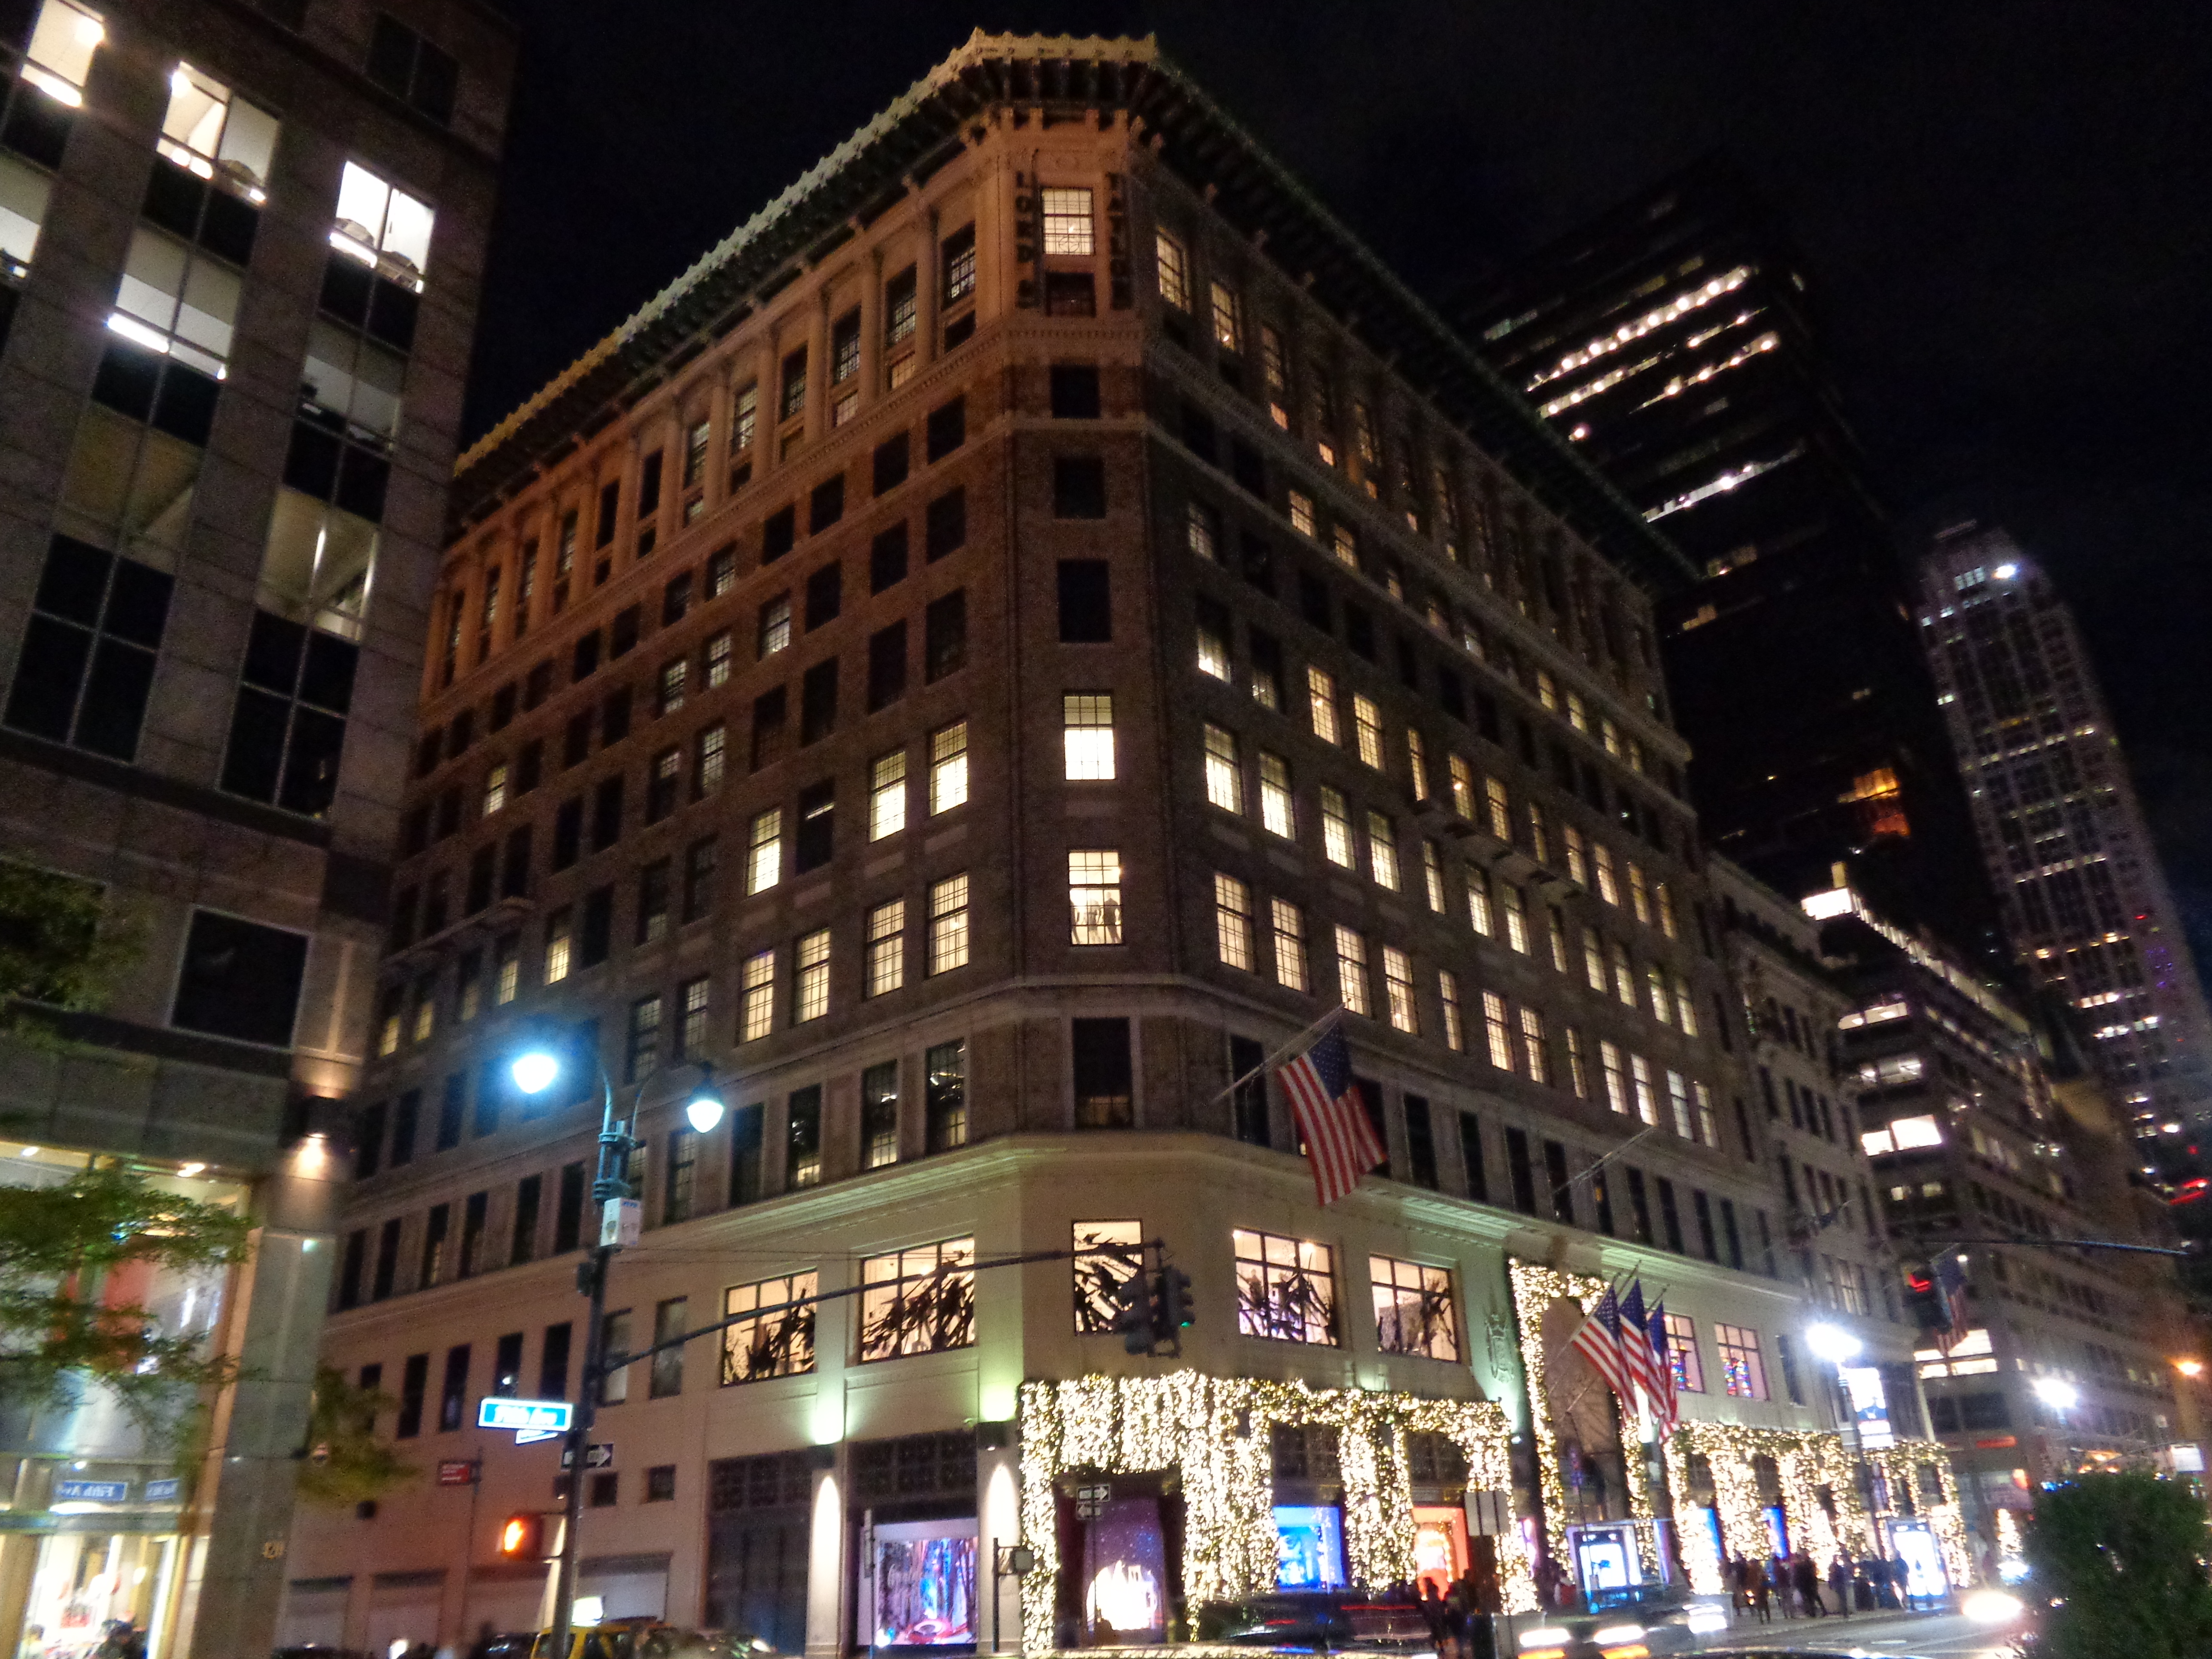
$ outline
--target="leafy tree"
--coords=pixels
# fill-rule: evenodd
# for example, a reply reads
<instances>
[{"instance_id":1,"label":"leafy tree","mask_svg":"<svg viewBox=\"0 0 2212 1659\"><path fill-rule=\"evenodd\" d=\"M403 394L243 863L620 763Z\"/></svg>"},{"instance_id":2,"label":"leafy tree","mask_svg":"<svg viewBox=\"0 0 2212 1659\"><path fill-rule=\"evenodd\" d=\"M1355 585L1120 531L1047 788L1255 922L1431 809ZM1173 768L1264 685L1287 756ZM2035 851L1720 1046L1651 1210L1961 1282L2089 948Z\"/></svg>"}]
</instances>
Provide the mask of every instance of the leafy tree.
<instances>
[{"instance_id":1,"label":"leafy tree","mask_svg":"<svg viewBox=\"0 0 2212 1659\"><path fill-rule=\"evenodd\" d=\"M95 884L0 859L0 1034L40 1036L48 1029L26 1003L70 1012L99 1006L117 973L136 955L141 943L137 928L126 920L118 921L105 891Z\"/></svg>"},{"instance_id":2,"label":"leafy tree","mask_svg":"<svg viewBox=\"0 0 2212 1659\"><path fill-rule=\"evenodd\" d=\"M320 1507L339 1510L373 1498L418 1477L420 1469L399 1458L389 1445L375 1437L374 1425L377 1413L397 1404L388 1395L349 1383L339 1370L325 1364L318 1367L307 1431L307 1458L299 1477L296 1493L301 1501Z\"/></svg>"},{"instance_id":3,"label":"leafy tree","mask_svg":"<svg viewBox=\"0 0 2212 1659\"><path fill-rule=\"evenodd\" d=\"M63 1403L83 1377L105 1385L153 1439L174 1435L204 1389L229 1382L238 1369L230 1358L209 1353L199 1336L165 1334L148 1308L112 1296L115 1271L135 1264L175 1271L220 1268L245 1259L249 1232L248 1221L228 1209L161 1191L142 1176L112 1164L84 1170L61 1184L46 1187L0 1186L0 1401L31 1408Z\"/></svg>"},{"instance_id":4,"label":"leafy tree","mask_svg":"<svg viewBox=\"0 0 2212 1659\"><path fill-rule=\"evenodd\" d=\"M2039 1597L2048 1599L2039 1651L2043 1659L2197 1659L2212 1650L2212 1592L2203 1557L2209 1544L2205 1510L2183 1486L2144 1472L2087 1474L2039 1493L2023 1547Z\"/></svg>"}]
</instances>

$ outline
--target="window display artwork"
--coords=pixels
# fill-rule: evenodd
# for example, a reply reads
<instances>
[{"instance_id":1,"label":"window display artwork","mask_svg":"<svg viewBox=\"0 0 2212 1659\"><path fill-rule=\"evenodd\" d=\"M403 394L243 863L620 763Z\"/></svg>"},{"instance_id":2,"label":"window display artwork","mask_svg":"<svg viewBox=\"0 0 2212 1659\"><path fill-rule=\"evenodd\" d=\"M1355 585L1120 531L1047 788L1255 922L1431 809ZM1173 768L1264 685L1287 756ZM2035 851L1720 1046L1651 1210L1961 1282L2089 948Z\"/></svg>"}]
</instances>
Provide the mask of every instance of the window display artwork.
<instances>
[{"instance_id":1,"label":"window display artwork","mask_svg":"<svg viewBox=\"0 0 2212 1659\"><path fill-rule=\"evenodd\" d=\"M1085 1612L1094 1644L1158 1641L1164 1638L1167 1607L1165 1549L1158 1498L1130 1497L1110 1499L1088 1529L1085 1549L1088 1584Z\"/></svg>"},{"instance_id":2,"label":"window display artwork","mask_svg":"<svg viewBox=\"0 0 2212 1659\"><path fill-rule=\"evenodd\" d=\"M1342 1589L1346 1583L1340 1512L1334 1506L1277 1505L1273 1511L1278 1542L1277 1588L1286 1589Z\"/></svg>"},{"instance_id":3,"label":"window display artwork","mask_svg":"<svg viewBox=\"0 0 2212 1659\"><path fill-rule=\"evenodd\" d=\"M977 1638L975 1624L977 1547L973 1521L887 1524L876 1529L874 1547L872 1644L876 1649L973 1647Z\"/></svg>"},{"instance_id":4,"label":"window display artwork","mask_svg":"<svg viewBox=\"0 0 2212 1659\"><path fill-rule=\"evenodd\" d=\"M1442 1597L1469 1564L1465 1511L1455 1506L1417 1504L1414 1509L1416 1568L1414 1577L1416 1587L1431 1585Z\"/></svg>"}]
</instances>

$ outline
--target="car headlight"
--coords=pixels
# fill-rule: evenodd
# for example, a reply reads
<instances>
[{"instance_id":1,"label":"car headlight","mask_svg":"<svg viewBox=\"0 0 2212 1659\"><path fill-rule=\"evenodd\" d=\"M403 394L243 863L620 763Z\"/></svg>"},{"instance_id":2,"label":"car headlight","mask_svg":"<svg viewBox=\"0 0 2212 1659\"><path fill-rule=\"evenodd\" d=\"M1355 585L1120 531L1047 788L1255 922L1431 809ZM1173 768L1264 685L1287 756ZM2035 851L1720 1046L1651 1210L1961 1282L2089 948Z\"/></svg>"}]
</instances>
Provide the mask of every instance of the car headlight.
<instances>
[{"instance_id":1,"label":"car headlight","mask_svg":"<svg viewBox=\"0 0 2212 1659\"><path fill-rule=\"evenodd\" d=\"M1984 1589L1972 1593L1965 1599L1961 1610L1966 1617L1978 1623L1995 1625L2008 1622L2021 1613L2023 1605L2019 1598L2006 1592L1992 1589Z\"/></svg>"},{"instance_id":2,"label":"car headlight","mask_svg":"<svg viewBox=\"0 0 2212 1659\"><path fill-rule=\"evenodd\" d=\"M1523 1632L1519 1638L1519 1645L1523 1648L1560 1648L1565 1646L1571 1638L1570 1632L1563 1628L1543 1627Z\"/></svg>"},{"instance_id":3,"label":"car headlight","mask_svg":"<svg viewBox=\"0 0 2212 1659\"><path fill-rule=\"evenodd\" d=\"M1728 1611L1717 1607L1698 1605L1689 1608L1686 1622L1692 1633L1702 1635L1716 1633L1726 1630L1729 1623Z\"/></svg>"},{"instance_id":4,"label":"car headlight","mask_svg":"<svg viewBox=\"0 0 2212 1659\"><path fill-rule=\"evenodd\" d=\"M1645 1633L1644 1626L1636 1624L1622 1624L1597 1629L1594 1638L1600 1646L1606 1647L1641 1640Z\"/></svg>"}]
</instances>

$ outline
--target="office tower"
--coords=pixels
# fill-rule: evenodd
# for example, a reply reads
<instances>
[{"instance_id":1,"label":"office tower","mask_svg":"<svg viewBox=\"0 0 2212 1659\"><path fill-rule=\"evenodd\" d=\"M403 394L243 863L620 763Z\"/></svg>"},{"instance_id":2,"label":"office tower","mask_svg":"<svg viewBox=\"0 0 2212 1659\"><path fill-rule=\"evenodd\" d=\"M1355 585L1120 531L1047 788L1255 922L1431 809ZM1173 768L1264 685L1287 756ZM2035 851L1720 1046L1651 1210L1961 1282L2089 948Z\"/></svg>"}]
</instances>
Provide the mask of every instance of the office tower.
<instances>
[{"instance_id":1,"label":"office tower","mask_svg":"<svg viewBox=\"0 0 2212 1659\"><path fill-rule=\"evenodd\" d=\"M1691 788L1711 845L1789 896L1826 888L1838 859L1890 914L1934 927L1969 953L1995 949L1994 921L1911 619L1911 586L1820 353L1815 299L1785 226L1731 165L1709 158L1538 252L1454 311L1486 361L1686 556L1699 574L1662 599L1662 648L1676 726L1692 746Z\"/></svg>"},{"instance_id":2,"label":"office tower","mask_svg":"<svg viewBox=\"0 0 2212 1659\"><path fill-rule=\"evenodd\" d=\"M2015 1002L1957 958L1881 916L1863 896L1844 885L1804 901L1856 1001L1839 1025L1841 1057L1856 1087L1860 1132L1897 1248L1922 1273L1948 1255L1964 1273L1966 1311L1960 1340L1947 1345L1924 1334L1917 1356L1935 1427L1958 1464L1969 1523L1993 1548L2001 1538L1999 1510L2023 1519L2039 1485L2087 1469L2131 1466L2185 1471L2201 1460L2202 1446L2180 1446L2172 1356L2186 1328L2170 1261L2154 1254L2066 1248L2069 1240L2167 1244L2157 1204L2129 1183L2118 1139L2085 1084L2054 1085L2033 1021Z\"/></svg>"},{"instance_id":3,"label":"office tower","mask_svg":"<svg viewBox=\"0 0 2212 1659\"><path fill-rule=\"evenodd\" d=\"M114 933L136 941L96 1011L53 1014L44 1044L9 1038L0 1056L1 1183L55 1183L96 1162L140 1170L161 1188L232 1206L254 1223L252 1261L213 1278L118 1275L107 1294L142 1297L169 1334L197 1335L246 1369L208 1407L204 1455L142 1435L97 1388L73 1406L0 1409L0 1647L80 1654L127 1619L158 1655L265 1653L288 1571L283 1555L327 1286L345 1097L364 1057L426 610L434 579L514 43L509 25L473 3L270 0L260 5L46 0L0 6L0 854L29 882L96 886Z\"/></svg>"},{"instance_id":4,"label":"office tower","mask_svg":"<svg viewBox=\"0 0 2212 1659\"><path fill-rule=\"evenodd\" d=\"M2185 1136L2202 1133L2212 1094L2212 1023L2179 915L2149 836L2083 640L2048 575L2003 530L1966 526L1941 537L1923 562L1917 621L2010 948L2034 982L2063 1000L2087 1065L2124 1106L2134 1133L2154 1164L2174 1164Z\"/></svg>"},{"instance_id":5,"label":"office tower","mask_svg":"<svg viewBox=\"0 0 2212 1659\"><path fill-rule=\"evenodd\" d=\"M1497 1553L1517 1606L1534 1597L1518 1516L1583 1575L1657 1570L1647 1463L1562 1342L1615 1272L1663 1285L1702 1484L1683 1551L1705 1580L1763 1524L1709 1489L1774 1446L1804 1526L1823 1528L1812 1476L1842 1454L1789 1348L1803 1304L1778 1264L1773 1198L1718 1035L1731 1015L1644 592L1560 517L1570 511L1655 558L1658 546L1395 279L1148 42L975 37L463 456L427 667L394 913L326 1355L398 1398L378 1429L411 1462L483 1458L480 1488L410 1486L295 1530L285 1639L373 1647L534 1620L543 1575L494 1553L503 1518L551 1505L556 1455L472 1431L483 1395L574 1398L587 1342L574 1268L599 1225L585 1194L604 1092L638 1120L642 1245L614 1258L605 1334L611 1353L737 1322L608 1377L578 1540L586 1609L751 1630L785 1652L943 1640L1005 1647L1162 1632L1166 1606L1293 1583L1376 1582ZM1335 1017L1389 1165L1324 1210L1270 1070ZM1127 1352L1110 1303L1126 1255L1158 1239L1194 1285L1176 1359ZM518 1092L510 1059L552 1041L568 1070L538 1097ZM1073 1471L1103 1459L1118 1477L1085 1545ZM1545 1387L1522 1451L1505 1434L1523 1353ZM1469 434L1496 430L1548 460L1532 484ZM993 1576L991 1546L1022 1541L1036 1563L1018 1587ZM952 1589L933 1613L891 1592L925 1570ZM729 1109L703 1133L684 1109L703 1079ZM1923 1441L1895 1453L1937 1480L1941 1451ZM1182 1516L1179 1577L1154 1544ZM819 1293L803 1322L764 1310Z\"/></svg>"}]
</instances>

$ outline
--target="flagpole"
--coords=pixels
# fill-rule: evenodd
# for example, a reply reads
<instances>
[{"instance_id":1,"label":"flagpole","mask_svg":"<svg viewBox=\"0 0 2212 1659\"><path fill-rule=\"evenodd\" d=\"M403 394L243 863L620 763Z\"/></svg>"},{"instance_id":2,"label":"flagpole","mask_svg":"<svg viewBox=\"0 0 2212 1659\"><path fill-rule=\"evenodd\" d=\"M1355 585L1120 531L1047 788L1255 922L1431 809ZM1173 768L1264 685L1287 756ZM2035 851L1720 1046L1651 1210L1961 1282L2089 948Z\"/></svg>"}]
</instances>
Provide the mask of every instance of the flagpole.
<instances>
[{"instance_id":1,"label":"flagpole","mask_svg":"<svg viewBox=\"0 0 2212 1659\"><path fill-rule=\"evenodd\" d=\"M1266 1054L1260 1062L1234 1079L1206 1103L1209 1108L1226 1098L1251 1079L1265 1073L1299 1045L1304 1039L1327 1024L1346 1010L1340 1000L1316 1019L1300 1030Z\"/></svg>"}]
</instances>

